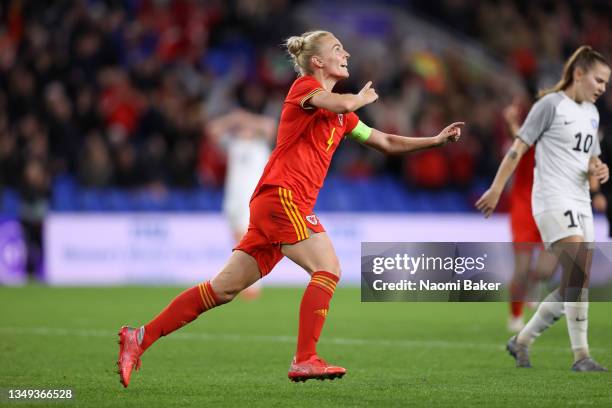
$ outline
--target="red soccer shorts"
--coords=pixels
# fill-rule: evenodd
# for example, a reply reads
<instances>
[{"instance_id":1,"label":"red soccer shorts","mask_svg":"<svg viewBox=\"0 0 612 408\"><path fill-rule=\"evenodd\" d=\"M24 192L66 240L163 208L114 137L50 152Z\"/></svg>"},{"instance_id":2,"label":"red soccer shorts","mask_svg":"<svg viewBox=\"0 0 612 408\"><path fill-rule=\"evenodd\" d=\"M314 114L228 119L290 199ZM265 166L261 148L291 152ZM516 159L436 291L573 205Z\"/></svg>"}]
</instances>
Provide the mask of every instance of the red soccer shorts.
<instances>
[{"instance_id":1,"label":"red soccer shorts","mask_svg":"<svg viewBox=\"0 0 612 408\"><path fill-rule=\"evenodd\" d=\"M531 213L531 206L529 202L526 203L514 200L511 207L510 216L512 235L512 241L515 243L541 243L541 239L540 234L534 219Z\"/></svg>"},{"instance_id":2,"label":"red soccer shorts","mask_svg":"<svg viewBox=\"0 0 612 408\"><path fill-rule=\"evenodd\" d=\"M263 189L250 201L250 218L248 230L234 250L240 250L254 257L259 267L262 277L268 274L283 257L281 250L281 244L293 244L308 238L311 231L317 233L326 231L315 214L305 215L304 209L295 204L290 190L276 186L270 186Z\"/></svg>"}]
</instances>

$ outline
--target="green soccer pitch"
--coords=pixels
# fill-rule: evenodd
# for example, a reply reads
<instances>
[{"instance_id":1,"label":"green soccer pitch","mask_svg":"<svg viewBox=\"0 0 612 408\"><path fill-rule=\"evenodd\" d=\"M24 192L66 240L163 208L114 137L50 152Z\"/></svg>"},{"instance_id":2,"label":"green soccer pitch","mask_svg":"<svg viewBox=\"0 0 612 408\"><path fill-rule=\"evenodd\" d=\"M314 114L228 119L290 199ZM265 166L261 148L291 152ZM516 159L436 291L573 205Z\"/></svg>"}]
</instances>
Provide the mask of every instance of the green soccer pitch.
<instances>
[{"instance_id":1,"label":"green soccer pitch","mask_svg":"<svg viewBox=\"0 0 612 408\"><path fill-rule=\"evenodd\" d=\"M505 352L507 308L506 303L361 303L359 288L338 288L318 348L322 358L347 368L348 373L342 380L292 383L287 379L287 370L294 351L299 303L303 289L264 288L262 299L252 302L237 301L207 313L191 324L154 344L143 357L142 369L132 375L130 387L125 389L120 385L116 371L118 329L124 324L141 324L154 317L181 288L128 287L124 288L54 288L28 286L23 288L0 288L0 406L155 407L216 406L248 407L297 406L352 406L519 407L612 406L612 373L574 373L569 370L572 362L564 318L538 340L531 350L533 369L515 369L513 359ZM612 367L612 307L610 303L592 303L590 309L590 345L593 356L606 367ZM8 389L67 389L73 389L74 401L28 402L7 401Z\"/></svg>"}]
</instances>

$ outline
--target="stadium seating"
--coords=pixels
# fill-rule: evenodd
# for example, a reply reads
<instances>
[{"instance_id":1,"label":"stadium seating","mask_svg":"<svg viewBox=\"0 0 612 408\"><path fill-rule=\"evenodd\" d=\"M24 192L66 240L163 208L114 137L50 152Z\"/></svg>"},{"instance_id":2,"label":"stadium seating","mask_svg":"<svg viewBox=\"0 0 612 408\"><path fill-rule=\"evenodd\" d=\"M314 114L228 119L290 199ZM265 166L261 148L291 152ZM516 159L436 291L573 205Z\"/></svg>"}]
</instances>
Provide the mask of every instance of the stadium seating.
<instances>
[{"instance_id":1,"label":"stadium seating","mask_svg":"<svg viewBox=\"0 0 612 408\"><path fill-rule=\"evenodd\" d=\"M463 212L472 210L465 193L450 190L428 191L410 189L396 179L390 176L358 179L349 179L333 175L327 179L318 199L316 211L398 212ZM81 187L72 177L64 175L56 178L53 184L50 206L52 211L63 212L121 212L144 211L220 211L222 207L223 190L213 188L183 189L170 189L159 192L148 190L131 190L114 188L100 189ZM6 215L17 215L19 210L19 195L17 191L5 188L0 197L1 207L0 212Z\"/></svg>"}]
</instances>

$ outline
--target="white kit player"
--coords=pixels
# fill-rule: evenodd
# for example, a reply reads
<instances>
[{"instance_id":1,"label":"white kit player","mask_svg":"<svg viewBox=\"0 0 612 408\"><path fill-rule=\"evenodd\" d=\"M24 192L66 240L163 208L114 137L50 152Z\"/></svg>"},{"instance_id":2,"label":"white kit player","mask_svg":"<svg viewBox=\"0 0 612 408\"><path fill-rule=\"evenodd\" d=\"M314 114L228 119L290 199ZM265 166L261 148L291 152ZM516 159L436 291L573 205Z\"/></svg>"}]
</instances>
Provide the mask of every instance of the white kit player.
<instances>
[{"instance_id":1,"label":"white kit player","mask_svg":"<svg viewBox=\"0 0 612 408\"><path fill-rule=\"evenodd\" d=\"M255 114L239 108L230 113L212 120L208 126L208 134L218 144L227 151L227 167L223 203L223 212L229 222L235 243L239 242L242 237L247 230L249 222L249 201L267 163L271 151L270 144L276 134L276 121L266 116ZM259 296L261 289L261 279L241 293L244 298L253 299Z\"/></svg>"},{"instance_id":2,"label":"white kit player","mask_svg":"<svg viewBox=\"0 0 612 408\"><path fill-rule=\"evenodd\" d=\"M528 349L535 339L565 313L570 341L574 357L573 371L608 371L590 357L587 339L588 317L588 284L594 237L593 219L589 189L589 176L593 176L603 183L609 179L609 167L599 159L600 149L598 136L599 114L594 103L605 91L610 77L610 67L602 55L588 46L581 46L565 63L562 79L553 88L540 92L540 98L533 106L504 159L491 186L476 203L477 208L488 217L494 210L504 187L520 159L532 144L536 144L534 179L532 195L532 211L543 241L559 258L563 271L560 287L548 295L539 306L532 318L520 332L509 340L506 348L515 359L517 367L531 367Z\"/></svg>"}]
</instances>

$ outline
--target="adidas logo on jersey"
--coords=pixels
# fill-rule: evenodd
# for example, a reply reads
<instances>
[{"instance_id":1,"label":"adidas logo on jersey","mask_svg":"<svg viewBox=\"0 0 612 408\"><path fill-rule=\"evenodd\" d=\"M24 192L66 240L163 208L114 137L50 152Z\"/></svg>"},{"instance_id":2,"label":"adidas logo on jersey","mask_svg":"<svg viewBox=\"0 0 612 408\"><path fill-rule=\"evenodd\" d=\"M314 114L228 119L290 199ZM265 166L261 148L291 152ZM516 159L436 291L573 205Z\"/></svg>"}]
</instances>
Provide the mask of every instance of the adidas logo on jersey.
<instances>
[{"instance_id":1,"label":"adidas logo on jersey","mask_svg":"<svg viewBox=\"0 0 612 408\"><path fill-rule=\"evenodd\" d=\"M315 310L314 313L323 317L323 318L327 318L326 317L328 313L328 309L317 309L319 310Z\"/></svg>"}]
</instances>

